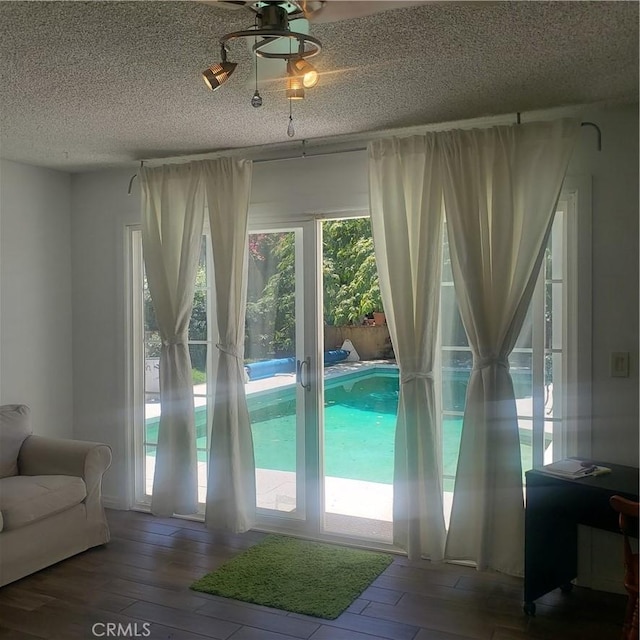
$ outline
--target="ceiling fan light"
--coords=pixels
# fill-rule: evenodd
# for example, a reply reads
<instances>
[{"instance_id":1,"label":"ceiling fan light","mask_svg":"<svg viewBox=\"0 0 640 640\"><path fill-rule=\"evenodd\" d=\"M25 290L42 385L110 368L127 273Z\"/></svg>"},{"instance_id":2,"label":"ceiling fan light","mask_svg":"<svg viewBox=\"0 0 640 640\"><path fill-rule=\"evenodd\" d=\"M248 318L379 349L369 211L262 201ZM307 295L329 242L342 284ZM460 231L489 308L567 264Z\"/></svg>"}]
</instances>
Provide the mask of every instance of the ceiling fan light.
<instances>
[{"instance_id":1,"label":"ceiling fan light","mask_svg":"<svg viewBox=\"0 0 640 640\"><path fill-rule=\"evenodd\" d=\"M225 60L221 63L215 63L201 73L205 83L212 91L214 91L227 81L236 68L237 64Z\"/></svg>"},{"instance_id":2,"label":"ceiling fan light","mask_svg":"<svg viewBox=\"0 0 640 640\"><path fill-rule=\"evenodd\" d=\"M305 88L311 88L317 85L319 78L318 72L314 66L302 58L292 61L291 67L296 75L302 76L302 83Z\"/></svg>"},{"instance_id":3,"label":"ceiling fan light","mask_svg":"<svg viewBox=\"0 0 640 640\"><path fill-rule=\"evenodd\" d=\"M303 85L307 88L312 88L317 85L319 78L319 73L314 69L305 73L303 77Z\"/></svg>"},{"instance_id":4,"label":"ceiling fan light","mask_svg":"<svg viewBox=\"0 0 640 640\"><path fill-rule=\"evenodd\" d=\"M297 76L289 76L287 82L287 86L286 95L289 100L299 100L305 97L304 87L303 87L301 82L301 78Z\"/></svg>"}]
</instances>

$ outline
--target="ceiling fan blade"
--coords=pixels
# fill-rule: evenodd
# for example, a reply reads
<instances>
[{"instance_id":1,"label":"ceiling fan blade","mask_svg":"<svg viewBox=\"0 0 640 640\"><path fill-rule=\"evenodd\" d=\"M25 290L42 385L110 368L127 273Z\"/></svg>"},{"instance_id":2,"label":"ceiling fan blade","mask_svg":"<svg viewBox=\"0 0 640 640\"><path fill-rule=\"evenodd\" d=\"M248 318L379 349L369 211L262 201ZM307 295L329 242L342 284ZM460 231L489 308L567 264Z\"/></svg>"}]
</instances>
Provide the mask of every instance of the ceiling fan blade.
<instances>
[{"instance_id":1,"label":"ceiling fan blade","mask_svg":"<svg viewBox=\"0 0 640 640\"><path fill-rule=\"evenodd\" d=\"M308 20L315 23L332 22L362 17L389 10L424 4L433 0L364 0L360 1L338 0L303 0L300 4Z\"/></svg>"},{"instance_id":2,"label":"ceiling fan blade","mask_svg":"<svg viewBox=\"0 0 640 640\"><path fill-rule=\"evenodd\" d=\"M362 17L389 10L424 4L435 0L297 0L289 3L295 7L299 7L300 12L294 8L290 9L299 17L303 15L309 21L318 23L335 22L348 19ZM255 8L259 3L255 0L198 0L201 2L232 10L248 8Z\"/></svg>"}]
</instances>

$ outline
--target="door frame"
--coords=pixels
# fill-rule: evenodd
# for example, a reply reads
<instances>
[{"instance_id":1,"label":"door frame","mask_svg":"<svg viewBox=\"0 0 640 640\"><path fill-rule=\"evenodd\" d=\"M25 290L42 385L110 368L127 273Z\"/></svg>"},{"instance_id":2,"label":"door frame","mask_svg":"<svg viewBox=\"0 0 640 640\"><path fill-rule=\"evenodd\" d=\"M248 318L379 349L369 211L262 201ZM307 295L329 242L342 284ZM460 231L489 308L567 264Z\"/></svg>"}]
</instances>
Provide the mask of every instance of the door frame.
<instances>
[{"instance_id":1,"label":"door frame","mask_svg":"<svg viewBox=\"0 0 640 640\"><path fill-rule=\"evenodd\" d=\"M249 221L249 234L262 233L295 232L296 314L296 359L302 360L308 359L308 363L296 384L296 399L297 429L296 434L297 460L303 459L303 465L296 465L296 515L261 508L256 510L256 526L260 529L294 533L315 537L320 536L324 498L323 484L320 474L322 468L319 433L322 413L319 409L323 406L323 362L322 358L324 337L322 329L322 294L320 265L321 245L321 229L319 221L315 218L303 220L295 219L275 221ZM299 286L303 296L298 295Z\"/></svg>"}]
</instances>

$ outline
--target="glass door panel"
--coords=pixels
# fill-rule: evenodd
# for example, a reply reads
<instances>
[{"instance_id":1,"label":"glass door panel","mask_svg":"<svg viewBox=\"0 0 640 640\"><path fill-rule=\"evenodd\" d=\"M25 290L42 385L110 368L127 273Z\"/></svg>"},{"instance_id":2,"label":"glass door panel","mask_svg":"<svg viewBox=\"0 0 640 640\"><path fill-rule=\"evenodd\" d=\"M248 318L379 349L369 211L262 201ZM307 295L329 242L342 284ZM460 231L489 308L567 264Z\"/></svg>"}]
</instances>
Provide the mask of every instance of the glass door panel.
<instances>
[{"instance_id":1,"label":"glass door panel","mask_svg":"<svg viewBox=\"0 0 640 640\"><path fill-rule=\"evenodd\" d=\"M209 273L211 273L211 257L207 247L207 239L203 235L196 277L192 313L188 330L188 346L192 368L194 415L196 432L198 500L202 506L206 499L208 440L207 434L210 391L207 384L209 366L208 361L210 351L209 344L211 340L209 322L211 311L210 305L212 299ZM143 500L149 500L152 494L161 410L160 397L160 378L159 369L161 342L155 311L142 261L140 232L137 232L137 251L140 251L139 266L142 273L142 319L144 327L143 343L144 355L144 429L143 433L144 459L142 470L144 478Z\"/></svg>"},{"instance_id":2,"label":"glass door panel","mask_svg":"<svg viewBox=\"0 0 640 640\"><path fill-rule=\"evenodd\" d=\"M298 518L304 518L304 407L301 386L297 384L299 369L298 363L303 361L303 322L301 250L302 229L286 228L250 233L249 240L248 281L245 344L245 384L253 437L256 469L257 509Z\"/></svg>"},{"instance_id":3,"label":"glass door panel","mask_svg":"<svg viewBox=\"0 0 640 640\"><path fill-rule=\"evenodd\" d=\"M389 543L392 539L392 515L395 430L399 389L398 375L388 330L383 315L369 218L323 221L322 226L322 239L324 342L323 370L324 398L320 431L321 469L323 492L322 530L327 533Z\"/></svg>"}]
</instances>

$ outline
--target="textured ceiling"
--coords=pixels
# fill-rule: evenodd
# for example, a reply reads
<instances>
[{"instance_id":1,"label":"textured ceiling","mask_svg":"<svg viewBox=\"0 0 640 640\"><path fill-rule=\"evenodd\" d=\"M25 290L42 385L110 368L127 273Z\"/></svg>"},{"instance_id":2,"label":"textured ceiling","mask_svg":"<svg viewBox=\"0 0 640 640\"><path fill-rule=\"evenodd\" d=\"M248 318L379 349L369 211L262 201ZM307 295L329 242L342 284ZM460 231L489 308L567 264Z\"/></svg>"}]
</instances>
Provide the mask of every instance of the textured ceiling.
<instances>
[{"instance_id":1,"label":"textured ceiling","mask_svg":"<svg viewBox=\"0 0 640 640\"><path fill-rule=\"evenodd\" d=\"M218 40L224 33L249 27L254 19L247 9L233 10L191 1L85 2L1 2L0 7L0 155L9 159L71 171L126 165L141 159L285 142L289 107L282 82L269 82L263 87L264 107L251 108L253 65L246 44L232 42L230 59L240 64L232 78L214 94L206 89L199 74L219 56ZM311 33L323 42L323 52L313 60L321 72L321 83L292 107L298 140L464 119L489 115L600 101L638 100L638 2L518 2L431 2L335 22L311 24Z\"/></svg>"}]
</instances>

